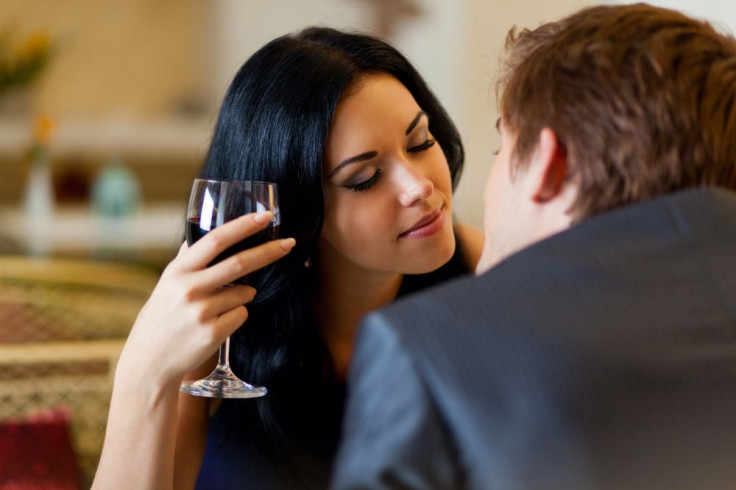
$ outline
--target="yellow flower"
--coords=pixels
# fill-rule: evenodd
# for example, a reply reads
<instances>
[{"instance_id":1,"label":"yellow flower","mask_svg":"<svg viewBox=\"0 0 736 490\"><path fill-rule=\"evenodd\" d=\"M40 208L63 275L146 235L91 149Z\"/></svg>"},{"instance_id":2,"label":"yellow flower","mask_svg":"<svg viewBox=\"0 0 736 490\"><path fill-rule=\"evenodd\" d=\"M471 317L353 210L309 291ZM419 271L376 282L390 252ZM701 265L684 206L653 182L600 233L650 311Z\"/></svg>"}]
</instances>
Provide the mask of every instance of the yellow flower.
<instances>
[{"instance_id":1,"label":"yellow flower","mask_svg":"<svg viewBox=\"0 0 736 490\"><path fill-rule=\"evenodd\" d=\"M40 31L33 34L18 46L16 53L17 58L23 60L30 60L48 54L51 48L51 42L50 37L46 31Z\"/></svg>"},{"instance_id":2,"label":"yellow flower","mask_svg":"<svg viewBox=\"0 0 736 490\"><path fill-rule=\"evenodd\" d=\"M33 132L35 144L44 145L48 144L50 140L56 125L55 120L49 115L43 114L36 118L34 125L34 130Z\"/></svg>"},{"instance_id":3,"label":"yellow flower","mask_svg":"<svg viewBox=\"0 0 736 490\"><path fill-rule=\"evenodd\" d=\"M20 87L28 85L39 77L49 63L55 52L55 46L48 33L44 31L38 31L20 42L13 42L9 32L0 32L0 94L14 87Z\"/></svg>"}]
</instances>

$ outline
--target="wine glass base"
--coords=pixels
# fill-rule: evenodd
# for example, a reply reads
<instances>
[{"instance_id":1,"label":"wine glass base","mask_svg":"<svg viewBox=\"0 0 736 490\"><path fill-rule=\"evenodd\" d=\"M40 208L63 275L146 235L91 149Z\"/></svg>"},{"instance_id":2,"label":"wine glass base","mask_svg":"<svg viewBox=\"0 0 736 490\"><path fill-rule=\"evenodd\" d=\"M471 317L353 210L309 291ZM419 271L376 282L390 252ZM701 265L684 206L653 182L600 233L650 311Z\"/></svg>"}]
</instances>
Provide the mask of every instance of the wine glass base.
<instances>
[{"instance_id":1,"label":"wine glass base","mask_svg":"<svg viewBox=\"0 0 736 490\"><path fill-rule=\"evenodd\" d=\"M192 395L213 398L251 398L260 397L266 395L267 391L266 387L254 386L236 377L231 371L227 370L216 369L210 375L203 379L194 381L183 381L180 387L180 391Z\"/></svg>"}]
</instances>

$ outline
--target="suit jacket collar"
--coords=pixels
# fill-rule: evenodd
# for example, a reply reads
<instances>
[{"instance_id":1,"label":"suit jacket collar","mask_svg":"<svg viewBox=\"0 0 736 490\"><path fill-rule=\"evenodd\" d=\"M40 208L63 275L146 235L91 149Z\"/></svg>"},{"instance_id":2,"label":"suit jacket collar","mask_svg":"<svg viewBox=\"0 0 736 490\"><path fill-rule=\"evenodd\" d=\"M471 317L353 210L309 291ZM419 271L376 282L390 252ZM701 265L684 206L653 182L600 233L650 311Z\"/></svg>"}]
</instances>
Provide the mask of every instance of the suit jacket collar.
<instances>
[{"instance_id":1,"label":"suit jacket collar","mask_svg":"<svg viewBox=\"0 0 736 490\"><path fill-rule=\"evenodd\" d=\"M560 251L566 256L581 254L585 256L596 256L602 259L611 254L618 255L629 249L638 249L645 243L657 242L661 237L675 234L681 239L708 243L723 239L736 243L736 192L721 188L693 188L627 205L587 219L563 231L529 246L503 260L484 274L511 266L520 261L526 261Z\"/></svg>"}]
</instances>

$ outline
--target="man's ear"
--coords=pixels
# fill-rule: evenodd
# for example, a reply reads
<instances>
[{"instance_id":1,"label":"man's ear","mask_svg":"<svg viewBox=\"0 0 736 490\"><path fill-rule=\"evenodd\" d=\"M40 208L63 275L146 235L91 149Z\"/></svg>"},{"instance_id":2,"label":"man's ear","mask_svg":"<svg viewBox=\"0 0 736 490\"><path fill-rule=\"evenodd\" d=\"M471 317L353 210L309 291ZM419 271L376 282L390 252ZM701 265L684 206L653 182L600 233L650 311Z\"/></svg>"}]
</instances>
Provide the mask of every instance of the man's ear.
<instances>
[{"instance_id":1,"label":"man's ear","mask_svg":"<svg viewBox=\"0 0 736 490\"><path fill-rule=\"evenodd\" d=\"M537 179L532 190L532 198L535 203L543 203L551 200L557 196L563 188L567 172L567 154L566 150L559 142L555 133L551 128L545 127L540 132L537 148L533 158L537 161L532 162L536 168Z\"/></svg>"}]
</instances>

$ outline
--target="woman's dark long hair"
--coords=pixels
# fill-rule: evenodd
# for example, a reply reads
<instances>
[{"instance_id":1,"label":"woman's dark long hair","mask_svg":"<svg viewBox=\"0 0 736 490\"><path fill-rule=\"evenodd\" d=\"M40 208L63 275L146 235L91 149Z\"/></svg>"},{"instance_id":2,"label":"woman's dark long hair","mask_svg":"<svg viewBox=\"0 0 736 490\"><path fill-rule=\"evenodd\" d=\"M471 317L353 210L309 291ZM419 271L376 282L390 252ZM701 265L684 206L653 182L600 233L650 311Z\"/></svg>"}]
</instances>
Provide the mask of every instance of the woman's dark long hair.
<instances>
[{"instance_id":1,"label":"woman's dark long hair","mask_svg":"<svg viewBox=\"0 0 736 490\"><path fill-rule=\"evenodd\" d=\"M283 259L248 278L259 293L249 307L249 319L232 338L233 369L246 380L269 387L269 394L260 400L225 401L220 409L232 428L232 439L245 440L270 461L285 462L295 459L293 451L321 458L332 456L339 426L339 413L327 413L336 384L329 355L314 320L312 298L317 276L303 265L314 249L323 224L324 210L323 185L323 152L334 112L349 87L362 75L381 72L393 75L407 88L421 108L428 113L430 131L441 145L449 165L454 186L459 178L464 160L464 152L458 132L446 112L412 65L396 49L376 38L324 28L309 28L299 33L278 38L261 48L239 70L227 91L201 177L211 178L272 181L278 183L282 219L281 236L297 238L297 246Z\"/></svg>"}]
</instances>

